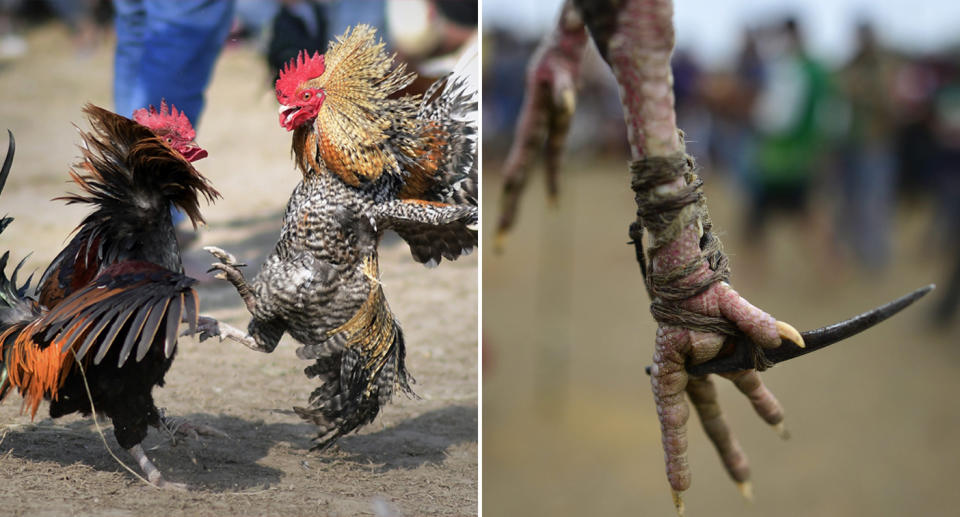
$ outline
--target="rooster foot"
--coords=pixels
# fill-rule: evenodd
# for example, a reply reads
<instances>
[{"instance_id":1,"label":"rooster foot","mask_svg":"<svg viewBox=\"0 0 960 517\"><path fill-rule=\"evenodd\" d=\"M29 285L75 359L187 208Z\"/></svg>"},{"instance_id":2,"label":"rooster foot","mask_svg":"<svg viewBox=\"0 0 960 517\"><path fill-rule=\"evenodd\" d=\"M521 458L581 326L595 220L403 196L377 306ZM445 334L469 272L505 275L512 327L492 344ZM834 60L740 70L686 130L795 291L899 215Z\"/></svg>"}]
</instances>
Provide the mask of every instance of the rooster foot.
<instances>
[{"instance_id":1,"label":"rooster foot","mask_svg":"<svg viewBox=\"0 0 960 517\"><path fill-rule=\"evenodd\" d=\"M214 277L218 279L223 279L229 281L237 290L244 302L250 312L253 313L256 302L255 298L240 269L247 265L237 261L233 255L217 247L211 246L203 248L215 257L220 261L210 265L212 266L207 272L217 271Z\"/></svg>"},{"instance_id":2,"label":"rooster foot","mask_svg":"<svg viewBox=\"0 0 960 517\"><path fill-rule=\"evenodd\" d=\"M245 267L246 264L241 263L230 253L216 246L207 246L202 248L213 255L224 264L239 267Z\"/></svg>"},{"instance_id":3,"label":"rooster foot","mask_svg":"<svg viewBox=\"0 0 960 517\"><path fill-rule=\"evenodd\" d=\"M525 79L525 92L516 127L515 137L505 163L503 174L504 180L493 250L498 253L503 250L507 232L512 228L519 209L520 200L537 157L542 153L545 163L548 204L555 207L558 199L560 162L576 105L577 80L588 37L580 15L570 2L566 2L556 28L538 47L529 63Z\"/></svg>"},{"instance_id":4,"label":"rooster foot","mask_svg":"<svg viewBox=\"0 0 960 517\"><path fill-rule=\"evenodd\" d=\"M255 339L247 333L231 325L219 321L213 318L204 316L199 316L197 326L195 330L189 329L180 334L182 335L199 334L197 339L202 342L213 337L218 337L220 341L227 339L237 342L246 346L251 349L262 352L271 352L273 348L268 348L260 345Z\"/></svg>"},{"instance_id":5,"label":"rooster foot","mask_svg":"<svg viewBox=\"0 0 960 517\"><path fill-rule=\"evenodd\" d=\"M177 437L185 437L190 438L196 441L201 441L200 436L210 437L213 436L223 438L231 438L228 434L214 427L204 424L194 424L182 418L173 417L169 417L163 414L162 408L161 413L160 422L158 428L169 435L174 445L177 445Z\"/></svg>"},{"instance_id":6,"label":"rooster foot","mask_svg":"<svg viewBox=\"0 0 960 517\"><path fill-rule=\"evenodd\" d=\"M146 455L141 445L137 444L128 450L137 462L150 484L159 488L186 491L188 487L185 483L170 482L165 479L159 470L149 459Z\"/></svg>"},{"instance_id":7,"label":"rooster foot","mask_svg":"<svg viewBox=\"0 0 960 517\"><path fill-rule=\"evenodd\" d=\"M201 342L214 337L220 337L221 342L225 337L220 328L220 322L214 318L203 316L199 316L197 320L197 325L193 328L189 328L180 333L181 336L196 335L197 339Z\"/></svg>"},{"instance_id":8,"label":"rooster foot","mask_svg":"<svg viewBox=\"0 0 960 517\"><path fill-rule=\"evenodd\" d=\"M208 246L203 248L220 261L212 264L208 272L218 271L214 276L219 279L229 280L232 284L237 285L245 283L243 275L239 268L245 267L247 265L239 262L234 255L220 248L213 246Z\"/></svg>"}]
</instances>

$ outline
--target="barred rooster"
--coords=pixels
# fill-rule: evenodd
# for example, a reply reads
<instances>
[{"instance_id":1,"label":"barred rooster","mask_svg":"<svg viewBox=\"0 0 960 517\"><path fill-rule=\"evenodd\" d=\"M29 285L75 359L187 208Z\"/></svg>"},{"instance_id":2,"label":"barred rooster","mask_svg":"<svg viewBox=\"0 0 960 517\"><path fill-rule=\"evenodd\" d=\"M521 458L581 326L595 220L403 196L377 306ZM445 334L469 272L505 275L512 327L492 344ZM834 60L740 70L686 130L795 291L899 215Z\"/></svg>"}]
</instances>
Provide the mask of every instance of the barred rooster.
<instances>
[{"instance_id":1,"label":"barred rooster","mask_svg":"<svg viewBox=\"0 0 960 517\"><path fill-rule=\"evenodd\" d=\"M71 203L85 203L93 209L78 226L74 237L45 270L35 298L27 295L28 285L16 286L17 265L9 280L5 273L8 252L0 261L0 401L15 388L23 397L23 407L34 417L42 400L50 401L50 416L54 418L75 412L90 415L91 406L112 419L116 441L133 455L150 482L158 486L183 487L166 481L145 454L141 445L149 425L160 427L170 424L153 403L152 388L161 385L174 357L181 320L196 327L198 299L191 278L184 276L170 212L171 203L183 211L195 224L201 220L198 197L203 196L210 202L219 195L189 162L207 156L193 141L193 128L183 114L162 104L160 110L139 110L134 121L89 104L84 109L93 130L83 134L82 160L69 174L82 193L58 198ZM13 140L0 178L6 178L12 160Z\"/></svg>"},{"instance_id":2,"label":"barred rooster","mask_svg":"<svg viewBox=\"0 0 960 517\"><path fill-rule=\"evenodd\" d=\"M390 310L379 281L378 244L385 230L395 230L409 245L414 259L431 267L469 252L477 245L477 166L475 152L475 125L468 118L476 109L475 92L467 92L463 79L451 75L435 83L423 96L393 96L417 77L387 53L370 26L361 25L339 37L324 55L302 53L282 70L276 85L280 124L293 133L293 155L303 177L289 200L280 240L252 284L247 284L234 257L218 248L207 248L221 261L213 266L237 288L253 317L246 333L204 318L201 338L213 335L233 338L258 351L272 352L285 331L304 345L297 350L298 357L315 361L304 373L323 382L311 395L309 407L295 409L301 417L318 425L317 448L326 448L343 435L372 421L397 388L411 394L411 379L404 365L405 345L401 327Z\"/></svg>"}]
</instances>

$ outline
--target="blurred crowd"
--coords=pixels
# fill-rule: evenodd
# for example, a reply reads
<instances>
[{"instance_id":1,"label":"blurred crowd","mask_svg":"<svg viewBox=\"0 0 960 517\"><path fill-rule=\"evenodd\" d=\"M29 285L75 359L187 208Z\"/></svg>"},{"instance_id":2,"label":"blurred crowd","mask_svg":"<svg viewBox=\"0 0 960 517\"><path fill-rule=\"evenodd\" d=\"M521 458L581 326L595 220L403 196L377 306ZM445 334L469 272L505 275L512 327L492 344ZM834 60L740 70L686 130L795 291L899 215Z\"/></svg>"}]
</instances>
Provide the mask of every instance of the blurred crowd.
<instances>
[{"instance_id":1,"label":"blurred crowd","mask_svg":"<svg viewBox=\"0 0 960 517\"><path fill-rule=\"evenodd\" d=\"M864 19L851 28L856 42L854 51L844 62L829 64L807 50L803 26L796 17L788 16L743 30L737 55L724 67L708 66L681 47L674 52L673 65L678 125L685 133L688 151L698 159L703 176L726 175L744 200L742 235L748 236L743 246L763 257L769 217L781 211L800 224L800 234L812 241L810 248L824 252L815 259L830 263L845 261L876 275L890 266L895 210L917 199L932 201L934 214L923 237L908 237L911 246L929 242L927 253L944 253L956 264L942 297L937 317L944 323L955 317L960 296L960 249L954 237L960 232L960 47L916 56L885 45L870 22ZM484 136L486 156L501 155L490 150L509 147L513 124L521 103L526 62L537 41L526 40L509 31L487 27L484 40ZM575 122L568 140L568 149L627 156L621 109L615 83L592 48L584 59Z\"/></svg>"},{"instance_id":2,"label":"blurred crowd","mask_svg":"<svg viewBox=\"0 0 960 517\"><path fill-rule=\"evenodd\" d=\"M31 27L53 20L60 21L68 27L75 39L74 50L82 56L103 44L111 44L117 11L123 12L125 4L173 4L222 5L231 12L227 45L252 44L261 51L274 72L301 49L324 51L327 43L353 25L364 23L378 27L387 44L406 61L424 65L429 73L443 68L432 61L439 58L452 59L464 42L475 34L478 21L477 2L472 0L366 0L359 2L347 0L191 0L187 2L156 0L0 0L0 62L14 60L29 54L29 46L25 34Z\"/></svg>"}]
</instances>

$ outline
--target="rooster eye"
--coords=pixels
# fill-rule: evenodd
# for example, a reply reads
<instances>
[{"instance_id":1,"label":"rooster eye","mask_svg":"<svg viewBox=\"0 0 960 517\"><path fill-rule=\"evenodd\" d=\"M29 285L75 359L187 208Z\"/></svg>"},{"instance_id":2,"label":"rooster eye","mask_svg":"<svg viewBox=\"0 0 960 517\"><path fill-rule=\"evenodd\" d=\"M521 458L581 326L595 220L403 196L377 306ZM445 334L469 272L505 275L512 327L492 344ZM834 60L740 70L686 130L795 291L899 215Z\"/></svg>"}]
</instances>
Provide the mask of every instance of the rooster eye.
<instances>
[{"instance_id":1,"label":"rooster eye","mask_svg":"<svg viewBox=\"0 0 960 517\"><path fill-rule=\"evenodd\" d=\"M172 139L171 137L167 137L166 140L167 143L172 143Z\"/></svg>"},{"instance_id":2,"label":"rooster eye","mask_svg":"<svg viewBox=\"0 0 960 517\"><path fill-rule=\"evenodd\" d=\"M309 99L311 96L310 92L308 91L306 92L304 92L302 96L303 100L309 100Z\"/></svg>"}]
</instances>

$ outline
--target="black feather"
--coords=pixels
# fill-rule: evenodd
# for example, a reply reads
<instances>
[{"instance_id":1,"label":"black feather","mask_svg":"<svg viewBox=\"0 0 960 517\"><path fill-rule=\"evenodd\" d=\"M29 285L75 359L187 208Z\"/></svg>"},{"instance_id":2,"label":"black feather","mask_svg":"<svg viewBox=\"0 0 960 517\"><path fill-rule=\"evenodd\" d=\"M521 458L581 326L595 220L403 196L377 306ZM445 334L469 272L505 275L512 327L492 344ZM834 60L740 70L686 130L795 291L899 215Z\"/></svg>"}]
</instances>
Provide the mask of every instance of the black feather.
<instances>
[{"instance_id":1,"label":"black feather","mask_svg":"<svg viewBox=\"0 0 960 517\"><path fill-rule=\"evenodd\" d=\"M132 350L137 337L141 335L145 320L149 315L153 306L152 304L144 304L139 310L131 323L126 335L124 343L119 355L118 367L122 367Z\"/></svg>"},{"instance_id":2,"label":"black feather","mask_svg":"<svg viewBox=\"0 0 960 517\"><path fill-rule=\"evenodd\" d=\"M167 358L171 357L175 346L177 342L178 334L182 312L182 300L183 294L170 298L170 303L167 310L166 323L166 328L164 344L164 354Z\"/></svg>"},{"instance_id":3,"label":"black feather","mask_svg":"<svg viewBox=\"0 0 960 517\"><path fill-rule=\"evenodd\" d=\"M100 317L97 323L87 335L80 347L76 352L77 360L81 360L89 349L109 323L111 323L120 311L122 307L113 307L108 313ZM96 364L100 362L95 358L102 356L110 346L110 342L102 341L94 360Z\"/></svg>"},{"instance_id":4,"label":"black feather","mask_svg":"<svg viewBox=\"0 0 960 517\"><path fill-rule=\"evenodd\" d=\"M169 299L161 299L154 304L149 317L145 323L137 347L135 359L138 363L144 358L151 347L158 330L163 317L166 312L166 308L169 303Z\"/></svg>"}]
</instances>

